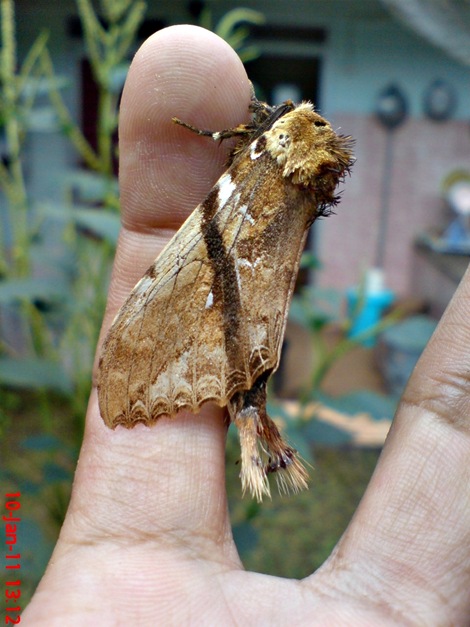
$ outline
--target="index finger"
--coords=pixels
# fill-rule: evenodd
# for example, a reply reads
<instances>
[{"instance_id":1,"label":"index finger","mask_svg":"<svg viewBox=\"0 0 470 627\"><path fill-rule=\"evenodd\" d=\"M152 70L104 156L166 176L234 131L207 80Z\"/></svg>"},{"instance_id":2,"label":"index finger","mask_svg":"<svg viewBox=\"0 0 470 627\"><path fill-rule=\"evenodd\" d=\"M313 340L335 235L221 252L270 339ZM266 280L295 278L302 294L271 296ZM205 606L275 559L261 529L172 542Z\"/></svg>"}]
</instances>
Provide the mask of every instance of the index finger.
<instances>
[{"instance_id":1,"label":"index finger","mask_svg":"<svg viewBox=\"0 0 470 627\"><path fill-rule=\"evenodd\" d=\"M143 45L134 59L122 97L119 132L120 152L120 186L122 206L122 228L117 251L102 334L106 331L122 303L136 283L183 221L206 195L222 172L227 155L227 147L197 136L172 123L172 117L176 116L201 128L223 129L235 126L248 117L251 87L240 59L220 38L202 28L179 26L160 31Z\"/></svg>"},{"instance_id":2,"label":"index finger","mask_svg":"<svg viewBox=\"0 0 470 627\"><path fill-rule=\"evenodd\" d=\"M242 64L233 50L219 37L201 28L180 26L163 30L147 40L134 59L122 98L120 125L120 179L123 221L115 262L101 338L105 336L114 317L136 283L152 263L179 225L204 198L222 172L227 155L227 147L197 136L172 123L172 117L177 116L200 127L225 128L236 125L248 117L251 87ZM227 512L224 506L225 492L225 432L220 409L207 403L196 418L184 412L175 420L163 418L151 428L138 424L132 431L106 428L100 416L95 389L91 396L80 463L76 476L70 510L86 517L90 501L96 503L94 533L102 533L107 540L125 533L127 522L138 510L142 514L134 530L137 537L146 539L151 532L158 539L164 529L182 537L197 537L216 538L232 543ZM69 525L67 518L62 537L76 534L76 525Z\"/></svg>"},{"instance_id":3,"label":"index finger","mask_svg":"<svg viewBox=\"0 0 470 627\"><path fill-rule=\"evenodd\" d=\"M323 575L329 579L333 574L337 589L354 581L355 590L360 589L365 598L376 599L377 605L384 600L383 590L389 591L387 602L400 619L406 615L406 624L460 625L467 624L470 610L470 463L470 325L468 317L470 298L470 275L468 271L416 367L406 389L378 465L358 510L332 556L323 568Z\"/></svg>"}]
</instances>

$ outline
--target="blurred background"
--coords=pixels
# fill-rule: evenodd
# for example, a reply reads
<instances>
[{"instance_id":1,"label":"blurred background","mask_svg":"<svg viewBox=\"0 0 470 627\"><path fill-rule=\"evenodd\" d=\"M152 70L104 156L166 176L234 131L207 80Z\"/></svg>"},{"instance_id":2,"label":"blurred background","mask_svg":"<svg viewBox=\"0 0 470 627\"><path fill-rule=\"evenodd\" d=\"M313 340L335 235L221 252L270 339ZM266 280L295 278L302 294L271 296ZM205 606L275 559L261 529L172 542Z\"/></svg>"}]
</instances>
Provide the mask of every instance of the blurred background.
<instances>
[{"instance_id":1,"label":"blurred background","mask_svg":"<svg viewBox=\"0 0 470 627\"><path fill-rule=\"evenodd\" d=\"M364 490L376 462L407 379L467 267L470 251L470 5L464 0L252 0L245 2L162 0L63 0L52 7L48 0L1 0L0 189L0 473L5 490L22 492L22 520L17 539L22 556L23 605L42 574L65 513L82 434L92 364L119 227L119 198L117 182L117 128L119 99L129 64L140 44L155 31L173 24L192 23L212 30L228 41L243 59L259 98L275 104L287 99L312 101L338 132L355 137L357 161L344 186L337 216L316 222L311 230L288 322L282 362L272 384L269 409L305 459L313 465L310 491L288 499L275 496L261 506L241 497L236 462L240 453L235 433L228 432L227 481L235 538L247 568L278 575L301 578L323 562L340 536ZM277 539L289 532L289 552Z\"/></svg>"}]
</instances>

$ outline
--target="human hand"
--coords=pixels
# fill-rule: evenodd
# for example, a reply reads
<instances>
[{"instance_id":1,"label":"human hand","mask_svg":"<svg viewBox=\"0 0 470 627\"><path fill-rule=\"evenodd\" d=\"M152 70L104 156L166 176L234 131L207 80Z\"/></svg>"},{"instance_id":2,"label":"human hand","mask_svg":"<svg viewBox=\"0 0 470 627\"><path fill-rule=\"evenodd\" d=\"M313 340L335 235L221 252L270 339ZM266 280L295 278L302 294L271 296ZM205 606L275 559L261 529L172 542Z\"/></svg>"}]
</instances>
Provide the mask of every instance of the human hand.
<instances>
[{"instance_id":1,"label":"human hand","mask_svg":"<svg viewBox=\"0 0 470 627\"><path fill-rule=\"evenodd\" d=\"M355 516L328 561L317 572L302 581L288 580L244 571L232 539L225 492L225 430L221 410L207 404L196 417L183 412L176 419L162 419L153 427L109 430L100 418L95 389L90 397L85 434L68 513L46 574L22 618L23 624L46 625L122 624L151 625L358 625L470 625L470 357L470 278L467 274L410 381L373 478ZM223 171L224 149L171 124L174 115L201 128L222 129L237 125L247 117L251 89L241 63L226 43L207 31L191 27L174 27L160 32L145 43L134 60L123 94L120 121L120 178L124 225L118 248L102 338L125 297L187 215L195 208Z\"/></svg>"}]
</instances>

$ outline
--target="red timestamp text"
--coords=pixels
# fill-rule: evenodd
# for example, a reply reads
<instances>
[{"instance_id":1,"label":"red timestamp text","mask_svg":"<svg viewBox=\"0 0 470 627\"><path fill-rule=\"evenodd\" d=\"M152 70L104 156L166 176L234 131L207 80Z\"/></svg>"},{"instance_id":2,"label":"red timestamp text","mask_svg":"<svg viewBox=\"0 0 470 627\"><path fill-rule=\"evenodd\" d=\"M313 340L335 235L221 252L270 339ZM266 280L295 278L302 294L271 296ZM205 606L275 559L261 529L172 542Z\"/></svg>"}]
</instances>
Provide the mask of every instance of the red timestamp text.
<instances>
[{"instance_id":1,"label":"red timestamp text","mask_svg":"<svg viewBox=\"0 0 470 627\"><path fill-rule=\"evenodd\" d=\"M21 569L21 556L17 548L18 536L18 526L21 521L19 514L21 507L19 499L21 495L19 492L5 494L5 509L7 512L1 517L4 522L5 540L5 568L9 576L7 577L8 581L5 582L5 617L4 624L19 624L21 620L20 612L21 608L18 602L21 596L21 582L19 578L14 576L17 571Z\"/></svg>"}]
</instances>

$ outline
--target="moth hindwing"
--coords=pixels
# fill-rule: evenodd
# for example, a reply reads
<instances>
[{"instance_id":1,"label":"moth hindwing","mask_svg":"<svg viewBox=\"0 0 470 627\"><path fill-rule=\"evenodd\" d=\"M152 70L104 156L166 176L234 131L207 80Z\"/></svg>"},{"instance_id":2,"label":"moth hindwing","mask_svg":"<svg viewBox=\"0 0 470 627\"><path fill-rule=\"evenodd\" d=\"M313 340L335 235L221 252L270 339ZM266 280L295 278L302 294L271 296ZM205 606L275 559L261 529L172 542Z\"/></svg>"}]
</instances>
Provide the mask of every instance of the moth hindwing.
<instances>
[{"instance_id":1,"label":"moth hindwing","mask_svg":"<svg viewBox=\"0 0 470 627\"><path fill-rule=\"evenodd\" d=\"M251 105L254 120L249 124L221 132L201 131L176 119L174 121L198 133L217 140L233 137L237 138L227 169L201 204L197 207L135 287L116 317L102 348L99 368L98 389L100 409L104 421L111 429L121 424L128 429L140 422L150 425L163 415L172 416L184 408L196 414L204 402L211 401L227 409L231 420L238 427L241 444L241 478L243 490L249 489L258 500L270 493L268 474L275 473L281 490L299 490L306 486L307 474L294 449L287 445L275 424L266 413L266 382L278 365L289 306L308 228L315 219L337 202L335 188L352 164L352 139L336 134L328 122L318 114L310 103L295 104L288 102L273 108L254 99Z\"/></svg>"}]
</instances>

